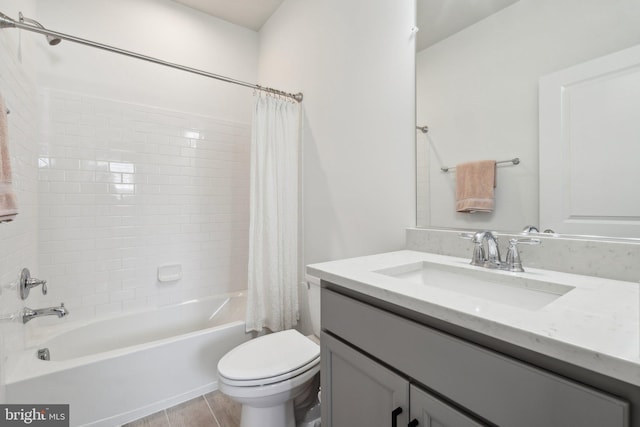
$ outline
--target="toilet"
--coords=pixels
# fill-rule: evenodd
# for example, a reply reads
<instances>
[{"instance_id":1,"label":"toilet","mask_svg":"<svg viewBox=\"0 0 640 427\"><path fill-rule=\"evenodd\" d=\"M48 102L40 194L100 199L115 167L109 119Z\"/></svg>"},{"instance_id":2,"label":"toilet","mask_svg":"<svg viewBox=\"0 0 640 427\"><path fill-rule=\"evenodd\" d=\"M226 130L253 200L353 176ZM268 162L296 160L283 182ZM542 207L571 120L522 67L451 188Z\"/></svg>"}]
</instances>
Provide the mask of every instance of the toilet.
<instances>
[{"instance_id":1,"label":"toilet","mask_svg":"<svg viewBox=\"0 0 640 427\"><path fill-rule=\"evenodd\" d=\"M309 309L315 338L307 337L292 329L261 336L237 346L220 359L217 367L219 390L224 394L242 405L241 422L240 427L295 427L294 400L301 396L317 394L317 381L313 381L320 369L320 348L317 344L320 330L320 280L307 275Z\"/></svg>"}]
</instances>

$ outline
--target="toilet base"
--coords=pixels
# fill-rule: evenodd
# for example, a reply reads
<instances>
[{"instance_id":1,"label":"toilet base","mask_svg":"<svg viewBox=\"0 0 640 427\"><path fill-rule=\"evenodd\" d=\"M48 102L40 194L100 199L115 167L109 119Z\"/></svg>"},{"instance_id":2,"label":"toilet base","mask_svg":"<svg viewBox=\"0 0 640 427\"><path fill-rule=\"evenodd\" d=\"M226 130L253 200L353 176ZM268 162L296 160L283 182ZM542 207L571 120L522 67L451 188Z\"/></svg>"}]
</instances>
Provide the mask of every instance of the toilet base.
<instances>
[{"instance_id":1,"label":"toilet base","mask_svg":"<svg viewBox=\"0 0 640 427\"><path fill-rule=\"evenodd\" d=\"M229 386L223 382L219 382L219 390L224 394L242 405L240 427L296 427L295 411L296 399L315 394L318 389L318 377L319 365L316 365L305 374L281 384L262 387L241 387Z\"/></svg>"},{"instance_id":2,"label":"toilet base","mask_svg":"<svg viewBox=\"0 0 640 427\"><path fill-rule=\"evenodd\" d=\"M253 407L246 404L242 405L241 420L240 427L295 427L295 421L293 405L293 401L289 400L283 404L269 407Z\"/></svg>"}]
</instances>

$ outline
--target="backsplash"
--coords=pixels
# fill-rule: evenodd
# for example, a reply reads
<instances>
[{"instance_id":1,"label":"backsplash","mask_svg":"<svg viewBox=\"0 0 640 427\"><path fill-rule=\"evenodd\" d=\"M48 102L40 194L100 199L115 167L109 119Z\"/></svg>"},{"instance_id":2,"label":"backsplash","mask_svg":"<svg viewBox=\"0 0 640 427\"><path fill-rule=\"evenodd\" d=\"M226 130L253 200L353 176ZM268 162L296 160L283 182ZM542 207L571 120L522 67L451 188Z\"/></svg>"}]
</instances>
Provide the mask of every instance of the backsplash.
<instances>
[{"instance_id":1,"label":"backsplash","mask_svg":"<svg viewBox=\"0 0 640 427\"><path fill-rule=\"evenodd\" d=\"M526 237L541 238L541 244L534 246L519 246L524 268L530 267L628 281L637 283L640 279L640 241L626 241L610 239L599 239L558 237L542 234L531 234ZM471 259L473 244L467 240L460 238L458 234L463 230L428 229L408 228L406 232L406 248L408 249L466 258ZM524 237L520 234L499 233L501 254L506 254L507 240L512 237Z\"/></svg>"},{"instance_id":2,"label":"backsplash","mask_svg":"<svg viewBox=\"0 0 640 427\"><path fill-rule=\"evenodd\" d=\"M183 301L197 297L245 289L248 246L249 159L250 125L225 121L214 118L97 98L53 90L42 92L42 135L39 150L39 242L40 276L49 281L49 296L33 298L36 306L64 301L71 313L69 319L81 319ZM157 268L165 264L182 264L182 279L162 284L157 278Z\"/></svg>"}]
</instances>

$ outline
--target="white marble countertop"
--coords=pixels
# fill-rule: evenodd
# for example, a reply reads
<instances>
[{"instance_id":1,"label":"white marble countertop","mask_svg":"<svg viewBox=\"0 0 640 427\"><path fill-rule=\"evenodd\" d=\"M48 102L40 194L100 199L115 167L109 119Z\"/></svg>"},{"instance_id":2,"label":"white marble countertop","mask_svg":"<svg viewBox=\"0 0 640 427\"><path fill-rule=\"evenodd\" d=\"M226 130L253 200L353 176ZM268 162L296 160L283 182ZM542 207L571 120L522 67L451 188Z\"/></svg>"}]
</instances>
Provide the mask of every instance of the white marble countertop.
<instances>
[{"instance_id":1,"label":"white marble countertop","mask_svg":"<svg viewBox=\"0 0 640 427\"><path fill-rule=\"evenodd\" d=\"M531 268L523 273L514 273L492 270L492 274L551 281L575 288L541 308L525 309L445 289L422 285L379 273L375 271L405 264L427 261L464 269L487 271L486 268L470 266L467 259L408 250L308 265L307 273L348 289L505 341L635 385L640 386L640 292L638 283L613 280Z\"/></svg>"}]
</instances>

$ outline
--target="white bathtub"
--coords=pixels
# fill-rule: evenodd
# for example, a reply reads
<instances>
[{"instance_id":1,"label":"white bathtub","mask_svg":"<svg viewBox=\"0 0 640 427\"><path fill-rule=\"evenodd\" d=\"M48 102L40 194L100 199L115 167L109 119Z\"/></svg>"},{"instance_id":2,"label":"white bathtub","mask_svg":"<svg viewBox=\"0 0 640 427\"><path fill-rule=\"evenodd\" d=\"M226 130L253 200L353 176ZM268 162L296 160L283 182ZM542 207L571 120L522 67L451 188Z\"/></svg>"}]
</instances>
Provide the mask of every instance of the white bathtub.
<instances>
[{"instance_id":1,"label":"white bathtub","mask_svg":"<svg viewBox=\"0 0 640 427\"><path fill-rule=\"evenodd\" d=\"M193 301L160 309L97 321L63 332L25 351L14 360L7 378L6 391L8 403L69 404L71 425L114 426L139 418L213 390L217 389L217 364L219 359L232 348L252 337L245 333L244 315L246 307L246 298L243 292ZM38 360L36 356L37 348L49 347L51 361Z\"/></svg>"}]
</instances>

